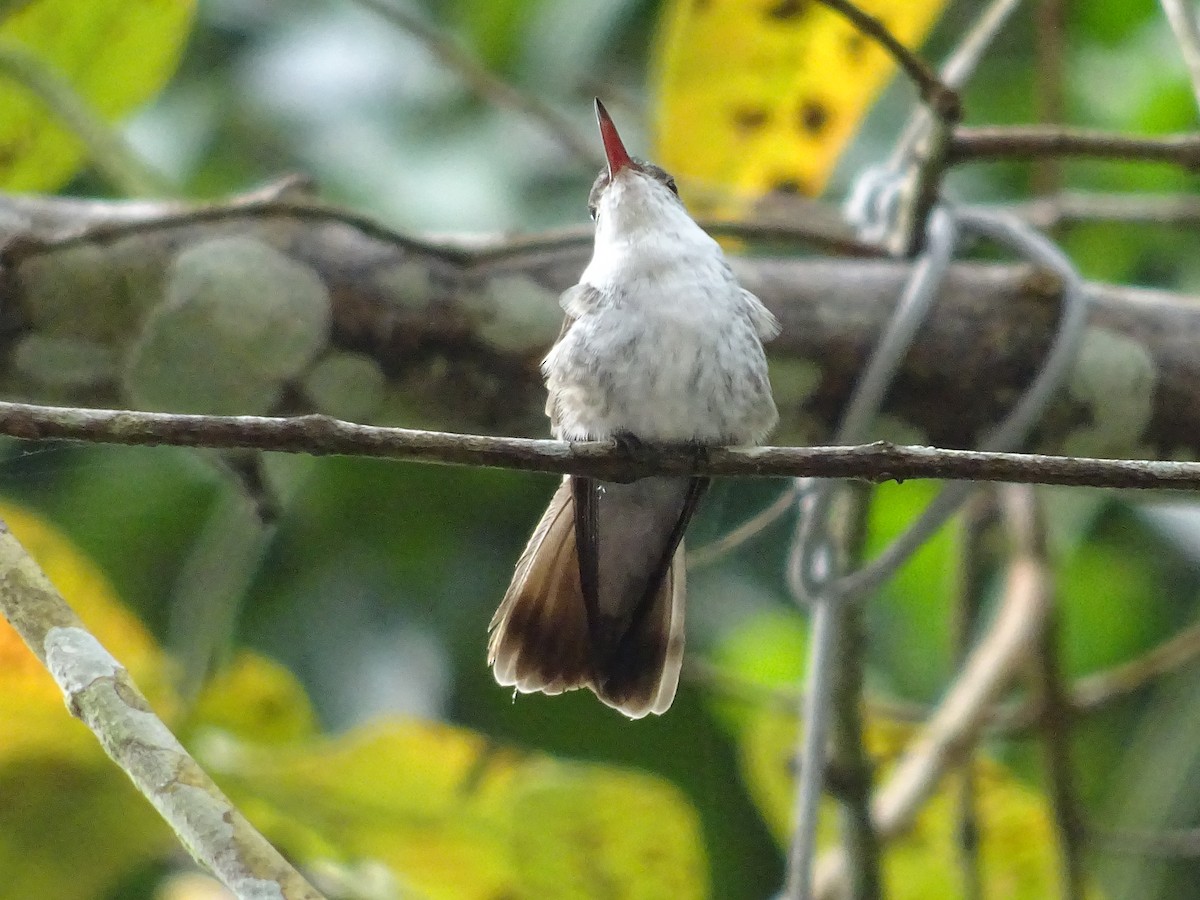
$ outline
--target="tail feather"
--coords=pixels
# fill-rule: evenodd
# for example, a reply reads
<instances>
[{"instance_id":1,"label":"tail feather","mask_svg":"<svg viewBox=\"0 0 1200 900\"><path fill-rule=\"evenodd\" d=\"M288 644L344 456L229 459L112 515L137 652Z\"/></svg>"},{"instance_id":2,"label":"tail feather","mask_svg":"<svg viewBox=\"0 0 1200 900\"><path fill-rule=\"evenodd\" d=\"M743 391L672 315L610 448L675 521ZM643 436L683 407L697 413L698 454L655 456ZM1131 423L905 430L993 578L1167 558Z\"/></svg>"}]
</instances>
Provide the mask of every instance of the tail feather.
<instances>
[{"instance_id":1,"label":"tail feather","mask_svg":"<svg viewBox=\"0 0 1200 900\"><path fill-rule=\"evenodd\" d=\"M564 479L520 558L512 582L490 625L489 658L497 681L520 692L556 694L573 689L589 688L605 703L632 718L664 712L671 704L677 687L683 652L684 575L682 546L676 550L672 562L648 609L618 632L590 624L580 580L572 492L569 479Z\"/></svg>"}]
</instances>

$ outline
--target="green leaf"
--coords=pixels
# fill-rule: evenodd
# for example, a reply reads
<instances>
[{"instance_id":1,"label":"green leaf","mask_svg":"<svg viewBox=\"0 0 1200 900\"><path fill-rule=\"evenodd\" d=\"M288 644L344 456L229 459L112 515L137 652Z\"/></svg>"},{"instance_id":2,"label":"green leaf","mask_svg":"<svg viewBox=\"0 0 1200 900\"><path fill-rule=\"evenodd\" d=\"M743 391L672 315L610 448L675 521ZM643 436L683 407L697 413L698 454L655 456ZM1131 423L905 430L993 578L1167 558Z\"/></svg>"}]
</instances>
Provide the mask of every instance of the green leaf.
<instances>
[{"instance_id":1,"label":"green leaf","mask_svg":"<svg viewBox=\"0 0 1200 900\"><path fill-rule=\"evenodd\" d=\"M925 542L868 604L867 613L872 657L893 677L895 687L901 694L917 697L938 695L950 670L952 635L952 605L956 571L954 527L946 525ZM880 485L873 493L869 516L866 558L873 558L908 528L941 488L930 481Z\"/></svg>"},{"instance_id":2,"label":"green leaf","mask_svg":"<svg viewBox=\"0 0 1200 900\"><path fill-rule=\"evenodd\" d=\"M431 899L486 900L501 896L553 898L701 898L707 896L707 870L696 813L671 784L651 776L610 766L560 762L544 755L521 753L491 744L482 735L440 724L386 719L339 737L262 750L243 744L223 746L212 762L224 787L261 829L289 855L310 866L384 864L397 878Z\"/></svg>"},{"instance_id":3,"label":"green leaf","mask_svg":"<svg viewBox=\"0 0 1200 900\"><path fill-rule=\"evenodd\" d=\"M58 900L92 900L102 897L134 869L144 865L148 859L164 858L179 847L176 840L151 805L142 798L127 777L106 759L97 744L92 754L63 756L47 755L0 764L0 872L0 900L43 898ZM58 713L71 724L60 701Z\"/></svg>"},{"instance_id":4,"label":"green leaf","mask_svg":"<svg viewBox=\"0 0 1200 900\"><path fill-rule=\"evenodd\" d=\"M101 118L113 121L157 94L175 69L192 20L194 0L137 0L32 0L10 13L0 24L0 37L22 47L58 73ZM42 100L0 73L0 189L12 191L46 191L60 187L78 170L84 153L80 140L68 131Z\"/></svg>"}]
</instances>

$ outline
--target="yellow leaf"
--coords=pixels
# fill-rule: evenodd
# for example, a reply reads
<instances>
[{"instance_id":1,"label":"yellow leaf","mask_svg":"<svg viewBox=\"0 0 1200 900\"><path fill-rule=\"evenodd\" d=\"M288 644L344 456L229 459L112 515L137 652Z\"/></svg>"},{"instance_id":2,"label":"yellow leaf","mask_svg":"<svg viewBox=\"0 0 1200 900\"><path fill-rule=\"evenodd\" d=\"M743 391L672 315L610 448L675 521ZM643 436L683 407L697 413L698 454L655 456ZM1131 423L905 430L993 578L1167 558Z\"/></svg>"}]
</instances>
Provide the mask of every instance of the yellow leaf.
<instances>
[{"instance_id":1,"label":"yellow leaf","mask_svg":"<svg viewBox=\"0 0 1200 900\"><path fill-rule=\"evenodd\" d=\"M263 743L279 743L309 737L316 733L316 719L308 698L302 687L290 671L275 662L249 652L240 652L226 668L214 674L204 687L190 716L192 724L223 729L245 739Z\"/></svg>"},{"instance_id":2,"label":"yellow leaf","mask_svg":"<svg viewBox=\"0 0 1200 900\"><path fill-rule=\"evenodd\" d=\"M0 762L0 888L0 900L90 900L114 896L113 888L134 869L178 851L178 842L150 804L142 798L127 777L108 760L96 744L92 757L57 755L50 751L33 757L13 758L6 752Z\"/></svg>"},{"instance_id":3,"label":"yellow leaf","mask_svg":"<svg viewBox=\"0 0 1200 900\"><path fill-rule=\"evenodd\" d=\"M678 795L670 786L638 774L597 767L548 764L519 784L513 801L513 842L528 897L585 898L608 896L640 900L705 897L707 872L704 853L697 839L699 820L691 809L679 803ZM680 827L671 827L662 812L676 809Z\"/></svg>"},{"instance_id":4,"label":"yellow leaf","mask_svg":"<svg viewBox=\"0 0 1200 900\"><path fill-rule=\"evenodd\" d=\"M845 145L853 136L871 102L896 70L890 56L838 13L812 0L674 0L668 4L653 63L657 85L655 159L684 183L707 189L722 188L744 202L774 191L819 195ZM918 46L934 23L947 0L858 0L858 7L882 20L892 33L907 46Z\"/></svg>"},{"instance_id":5,"label":"yellow leaf","mask_svg":"<svg viewBox=\"0 0 1200 900\"><path fill-rule=\"evenodd\" d=\"M56 900L87 900L104 895L118 878L137 865L166 854L176 844L168 829L120 770L109 761L88 729L69 715L58 687L6 620L0 619L0 873L0 898L52 897ZM7 503L0 503L0 517L40 565L87 626L149 692L157 708L170 707L165 658L138 619L125 609L104 575L53 526L31 512Z\"/></svg>"},{"instance_id":6,"label":"yellow leaf","mask_svg":"<svg viewBox=\"0 0 1200 900\"><path fill-rule=\"evenodd\" d=\"M334 738L317 737L311 707L291 673L260 657L244 653L207 685L187 723L199 758L218 778L241 809L289 855L318 871L355 881L412 888L431 900L494 900L499 896L575 900L593 898L705 898L707 871L697 813L671 784L648 775L602 765L570 764L496 745L481 735L438 723L382 721ZM33 897L80 900L113 894L121 879L178 849L175 839L84 727L69 716L56 687L7 623L0 623L0 884L0 900ZM143 683L158 687L155 707L174 707L167 660L138 620L123 608L103 574L53 526L19 507L0 503L0 514L96 635Z\"/></svg>"},{"instance_id":7,"label":"yellow leaf","mask_svg":"<svg viewBox=\"0 0 1200 900\"><path fill-rule=\"evenodd\" d=\"M540 754L525 754L491 744L485 737L443 724L391 721L375 722L340 737L291 746L259 749L243 745L210 761L223 785L248 816L288 853L309 865L355 867L369 861L384 863L399 881L432 900L490 900L503 896L571 900L593 898L705 898L707 873L696 813L670 784L649 776L608 766L561 763Z\"/></svg>"},{"instance_id":8,"label":"yellow leaf","mask_svg":"<svg viewBox=\"0 0 1200 900\"><path fill-rule=\"evenodd\" d=\"M189 0L30 0L0 22L0 38L15 42L55 69L103 119L114 120L153 96L173 73L190 27L194 2ZM0 189L12 191L50 190L60 186L77 170L82 154L81 144L31 92L0 77Z\"/></svg>"},{"instance_id":9,"label":"yellow leaf","mask_svg":"<svg viewBox=\"0 0 1200 900\"><path fill-rule=\"evenodd\" d=\"M125 667L161 713L163 705L169 706L166 659L138 618L128 611L120 602L108 579L55 528L33 513L9 503L0 503L0 518L41 567L88 628ZM0 760L38 750L51 750L101 760L104 755L86 727L68 716L59 688L7 621L0 619Z\"/></svg>"},{"instance_id":10,"label":"yellow leaf","mask_svg":"<svg viewBox=\"0 0 1200 900\"><path fill-rule=\"evenodd\" d=\"M1033 900L1056 895L1059 883L1057 841L1045 796L1019 780L998 762L977 756L974 771L976 788L981 873L987 896ZM958 781L947 777L918 815L912 828L886 844L883 858L887 897L901 900L961 896L957 825ZM786 846L791 830L794 790L791 761L795 752L798 724L795 716L761 708L741 736L742 764L751 793L781 846ZM876 785L885 784L890 769L914 731L910 725L875 720L868 725L868 744L876 766ZM818 833L822 846L829 847L837 840L836 812L832 800L823 803ZM1092 899L1103 896L1092 886L1086 895Z\"/></svg>"}]
</instances>

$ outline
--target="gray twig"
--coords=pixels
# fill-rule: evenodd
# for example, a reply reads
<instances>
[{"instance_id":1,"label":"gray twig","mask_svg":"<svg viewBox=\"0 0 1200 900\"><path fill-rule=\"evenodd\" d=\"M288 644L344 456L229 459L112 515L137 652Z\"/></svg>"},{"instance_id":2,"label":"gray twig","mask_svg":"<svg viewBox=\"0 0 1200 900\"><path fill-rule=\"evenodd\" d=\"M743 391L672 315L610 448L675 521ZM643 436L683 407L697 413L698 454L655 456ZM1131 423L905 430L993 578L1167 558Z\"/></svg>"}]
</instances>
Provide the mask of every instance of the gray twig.
<instances>
[{"instance_id":1,"label":"gray twig","mask_svg":"<svg viewBox=\"0 0 1200 900\"><path fill-rule=\"evenodd\" d=\"M1034 16L1035 48L1034 78L1035 82L1035 114L1038 124L1051 126L1062 124L1066 111L1067 0L1039 0ZM1062 186L1062 161L1055 157L1042 157L1033 168L1032 184L1034 193L1044 195L1058 192Z\"/></svg>"},{"instance_id":2,"label":"gray twig","mask_svg":"<svg viewBox=\"0 0 1200 900\"><path fill-rule=\"evenodd\" d=\"M784 490L776 500L742 524L716 539L699 547L689 550L687 554L687 568L691 570L713 564L758 535L792 510L796 501L794 486Z\"/></svg>"},{"instance_id":3,"label":"gray twig","mask_svg":"<svg viewBox=\"0 0 1200 900\"><path fill-rule=\"evenodd\" d=\"M815 856L817 813L824 780L827 729L835 699L844 706L836 712L841 721L840 756L861 761L862 749L855 753L848 747L858 712L843 705L860 703L861 672L856 679L854 666L862 666L861 660L838 662L838 648L844 644L839 631L847 595L838 585L848 565L859 565L858 554L847 556L831 532L831 507L840 486L827 481L798 486L800 516L788 566L788 581L797 600L812 605L813 630L809 653L795 805L795 828L789 860L787 895L802 900L811 896L811 865ZM952 217L942 212L931 220L930 250L917 262L911 278L845 409L836 435L839 442L862 441L878 415L887 390L929 310L953 256L958 234ZM870 831L869 817L861 811L868 797L854 794L846 812L849 839L846 850L857 873L855 886L860 896L873 896L879 893L877 843ZM859 495L857 505L864 506L868 498ZM853 515L865 515L860 508Z\"/></svg>"},{"instance_id":4,"label":"gray twig","mask_svg":"<svg viewBox=\"0 0 1200 900\"><path fill-rule=\"evenodd\" d=\"M942 178L947 164L947 151L953 123L933 115L928 107L921 107L912 115L892 154L890 167L910 172L911 184L906 193L906 200L888 242L888 249L895 254L908 256L917 251L925 235L927 219L939 196ZM951 56L941 68L942 82L954 90L961 90L967 83L985 52L1016 8L1020 0L993 0L963 36Z\"/></svg>"},{"instance_id":5,"label":"gray twig","mask_svg":"<svg viewBox=\"0 0 1200 900\"><path fill-rule=\"evenodd\" d=\"M1053 230L1063 226L1102 221L1149 225L1193 225L1200 221L1200 197L1188 194L1115 194L1064 192L1003 206L995 209L1018 216L1040 230Z\"/></svg>"},{"instance_id":6,"label":"gray twig","mask_svg":"<svg viewBox=\"0 0 1200 900\"><path fill-rule=\"evenodd\" d=\"M829 792L837 799L842 843L849 863L849 900L879 900L883 895L880 841L875 831L871 813L873 763L866 747L863 720L863 692L867 650L866 618L863 605L850 603L837 606L840 617L829 699L831 710L829 734ZM871 493L864 484L845 492L838 538L846 565L855 565L861 557Z\"/></svg>"}]
</instances>

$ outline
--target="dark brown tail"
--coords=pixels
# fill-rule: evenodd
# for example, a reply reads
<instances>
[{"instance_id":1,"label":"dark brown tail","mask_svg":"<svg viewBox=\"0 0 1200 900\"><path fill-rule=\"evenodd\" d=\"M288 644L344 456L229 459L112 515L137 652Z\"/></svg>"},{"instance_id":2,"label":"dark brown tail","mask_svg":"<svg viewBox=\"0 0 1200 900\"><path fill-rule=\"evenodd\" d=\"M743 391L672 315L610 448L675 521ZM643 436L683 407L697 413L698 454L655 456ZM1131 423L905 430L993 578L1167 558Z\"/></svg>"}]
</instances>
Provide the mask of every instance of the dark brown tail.
<instances>
[{"instance_id":1,"label":"dark brown tail","mask_svg":"<svg viewBox=\"0 0 1200 900\"><path fill-rule=\"evenodd\" d=\"M497 682L523 693L540 692L552 695L586 686L603 702L634 719L665 712L673 702L683 657L684 575L682 542L675 550L672 561L645 610L634 616L619 636L590 624L580 578L572 488L569 478L559 487L520 558L511 584L490 625L489 657Z\"/></svg>"}]
</instances>

